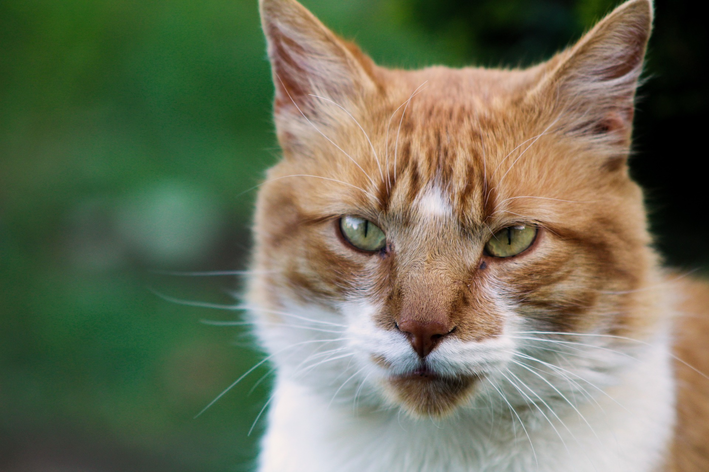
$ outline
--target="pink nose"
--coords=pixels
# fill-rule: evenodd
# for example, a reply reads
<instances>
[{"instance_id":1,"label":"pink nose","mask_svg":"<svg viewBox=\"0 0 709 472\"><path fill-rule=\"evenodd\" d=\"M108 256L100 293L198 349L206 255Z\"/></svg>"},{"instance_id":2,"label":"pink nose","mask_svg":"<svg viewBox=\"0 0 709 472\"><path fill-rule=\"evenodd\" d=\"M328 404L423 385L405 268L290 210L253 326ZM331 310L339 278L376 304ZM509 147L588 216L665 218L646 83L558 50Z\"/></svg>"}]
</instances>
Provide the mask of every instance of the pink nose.
<instances>
[{"instance_id":1,"label":"pink nose","mask_svg":"<svg viewBox=\"0 0 709 472\"><path fill-rule=\"evenodd\" d=\"M446 324L436 321L420 321L411 319L407 319L401 321L397 326L399 330L407 336L413 348L422 359L432 352L443 338L455 330Z\"/></svg>"}]
</instances>

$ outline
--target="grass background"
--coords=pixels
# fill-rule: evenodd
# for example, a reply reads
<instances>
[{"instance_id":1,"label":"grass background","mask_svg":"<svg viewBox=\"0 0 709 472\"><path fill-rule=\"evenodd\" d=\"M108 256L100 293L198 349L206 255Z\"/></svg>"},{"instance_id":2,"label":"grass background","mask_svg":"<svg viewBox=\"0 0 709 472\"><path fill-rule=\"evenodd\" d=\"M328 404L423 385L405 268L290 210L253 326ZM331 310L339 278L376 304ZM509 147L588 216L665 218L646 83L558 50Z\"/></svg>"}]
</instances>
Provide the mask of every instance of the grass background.
<instances>
[{"instance_id":1,"label":"grass background","mask_svg":"<svg viewBox=\"0 0 709 472\"><path fill-rule=\"evenodd\" d=\"M268 380L253 387L269 368L262 367L195 420L193 416L260 358L244 329L206 326L199 319L233 319L237 314L178 305L157 297L149 288L186 299L230 304L229 291L240 289L239 277L166 277L150 270L231 270L244 268L249 244L249 223L255 186L278 155L270 118L272 87L255 0L0 0L0 469L4 471L248 471L262 421L247 435L266 399ZM703 270L709 262L706 175L699 168L706 155L703 136L709 99L705 70L709 31L688 0L657 0L656 29L650 47L647 77L637 114L634 174L646 187L658 244L672 266ZM534 63L573 41L616 3L609 0L304 0L305 4L336 31L355 40L380 63L400 67L446 64L516 65Z\"/></svg>"}]
</instances>

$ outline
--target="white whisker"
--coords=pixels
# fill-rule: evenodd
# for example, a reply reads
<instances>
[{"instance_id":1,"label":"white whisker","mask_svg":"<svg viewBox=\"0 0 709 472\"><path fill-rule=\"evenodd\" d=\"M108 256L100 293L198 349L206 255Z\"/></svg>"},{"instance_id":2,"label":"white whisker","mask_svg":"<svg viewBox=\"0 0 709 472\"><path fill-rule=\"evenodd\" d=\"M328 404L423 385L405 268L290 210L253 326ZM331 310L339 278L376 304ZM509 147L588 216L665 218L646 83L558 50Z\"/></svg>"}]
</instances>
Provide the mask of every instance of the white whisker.
<instances>
[{"instance_id":1,"label":"white whisker","mask_svg":"<svg viewBox=\"0 0 709 472\"><path fill-rule=\"evenodd\" d=\"M153 274L180 277L211 277L226 276L249 275L265 274L276 273L276 270L240 270L218 271L174 271L150 270L149 272Z\"/></svg>"},{"instance_id":2,"label":"white whisker","mask_svg":"<svg viewBox=\"0 0 709 472\"><path fill-rule=\"evenodd\" d=\"M278 369L277 367L273 367L265 374L258 379L251 388L247 394L247 397L252 395L253 393L256 389L261 383Z\"/></svg>"},{"instance_id":3,"label":"white whisker","mask_svg":"<svg viewBox=\"0 0 709 472\"><path fill-rule=\"evenodd\" d=\"M523 333L530 334L555 335L563 335L585 337L599 337L627 341L631 341L646 346L653 346L650 343L632 338L623 336L592 333L569 333L534 331L521 332ZM680 358L670 353L668 355L675 360L681 363L707 380L709 380L709 375L708 375ZM565 341L557 341L555 342L564 343L575 344L583 346L594 347L598 349L609 350L623 355L623 353L619 351L584 343ZM636 359L631 356L625 354L629 358ZM531 338L535 340L539 338Z\"/></svg>"},{"instance_id":4,"label":"white whisker","mask_svg":"<svg viewBox=\"0 0 709 472\"><path fill-rule=\"evenodd\" d=\"M387 122L386 129L384 144L385 154L385 167L387 170L387 190L391 190L391 182L389 170L389 159L388 155L389 145L389 131L391 124L391 122L397 112L408 103L411 98L405 101L398 107L394 111ZM418 89L422 86L420 86L413 92L412 96L416 96Z\"/></svg>"},{"instance_id":5,"label":"white whisker","mask_svg":"<svg viewBox=\"0 0 709 472\"><path fill-rule=\"evenodd\" d=\"M291 345L277 351L260 361L244 373L225 389L206 406L193 418L197 418L200 416L215 403L238 384L252 372L275 356L289 349L302 346L308 344L322 342L331 342L328 340L308 340Z\"/></svg>"},{"instance_id":6,"label":"white whisker","mask_svg":"<svg viewBox=\"0 0 709 472\"><path fill-rule=\"evenodd\" d=\"M307 367L298 372L298 374L303 374L323 364L337 360L343 359L355 355L352 353L348 353L341 355L328 358Z\"/></svg>"},{"instance_id":7,"label":"white whisker","mask_svg":"<svg viewBox=\"0 0 709 472\"><path fill-rule=\"evenodd\" d=\"M342 334L343 330L331 330L320 328L304 325L289 324L273 322L259 322L237 321L220 321L201 319L199 323L212 326L243 326L259 324L296 329L304 329L310 331L337 334Z\"/></svg>"},{"instance_id":8,"label":"white whisker","mask_svg":"<svg viewBox=\"0 0 709 472\"><path fill-rule=\"evenodd\" d=\"M535 137L533 141L522 152L503 175L499 181L497 186L499 186L515 165L525 154L542 136L546 135L549 130L559 121L562 115L559 115L542 133Z\"/></svg>"},{"instance_id":9,"label":"white whisker","mask_svg":"<svg viewBox=\"0 0 709 472\"><path fill-rule=\"evenodd\" d=\"M231 305L227 305L187 300L177 298L166 295L150 288L147 288L157 296L169 302L181 305L212 309L232 311L261 311L280 315L308 322L343 328L348 328L345 325L309 318L281 311L253 307L239 304ZM256 322L246 321L217 321L204 319L199 321L207 325L223 326L237 326L254 324ZM344 330L328 330L311 328L314 330L341 334ZM306 325L282 325L295 327L308 328ZM271 324L278 325L276 322Z\"/></svg>"},{"instance_id":10,"label":"white whisker","mask_svg":"<svg viewBox=\"0 0 709 472\"><path fill-rule=\"evenodd\" d=\"M490 385L496 390L513 413L519 422L529 442L537 467L539 466L539 464L535 449L533 443L525 425L521 418L502 391L494 382L490 382Z\"/></svg>"},{"instance_id":11,"label":"white whisker","mask_svg":"<svg viewBox=\"0 0 709 472\"><path fill-rule=\"evenodd\" d=\"M549 343L563 345L572 348L578 345L577 350L582 350L582 348L592 348L616 354L630 359L637 362L637 358L630 355L630 354L617 350L602 346L598 346L590 344L572 341L564 341L558 340L529 337L511 336L510 339L529 340L539 342Z\"/></svg>"},{"instance_id":12,"label":"white whisker","mask_svg":"<svg viewBox=\"0 0 709 472\"><path fill-rule=\"evenodd\" d=\"M276 178L270 179L253 188L256 188L266 183L276 181L287 178L298 177L302 177L313 178L337 183L359 190L376 201L380 201L378 197L372 193L358 186L338 179L314 175L308 174L289 174L291 175L281 176Z\"/></svg>"},{"instance_id":13,"label":"white whisker","mask_svg":"<svg viewBox=\"0 0 709 472\"><path fill-rule=\"evenodd\" d=\"M498 369L498 373L504 377L527 401L530 404L535 407L546 420L560 439L568 454L571 455L567 445L563 438L551 420L537 404L514 382L503 372ZM542 401L545 406L553 413L553 411L543 399L530 388L511 372L507 368L507 372L514 376L523 385Z\"/></svg>"},{"instance_id":14,"label":"white whisker","mask_svg":"<svg viewBox=\"0 0 709 472\"><path fill-rule=\"evenodd\" d=\"M575 373L550 363L541 360L534 357L519 353L516 353L517 356L535 362L539 363L553 370L563 372L576 378L584 382L615 403L620 407L624 409L627 413L631 413L625 406L620 403L614 398L608 394L605 390L597 386L588 380Z\"/></svg>"},{"instance_id":15,"label":"white whisker","mask_svg":"<svg viewBox=\"0 0 709 472\"><path fill-rule=\"evenodd\" d=\"M355 393L353 400L353 413L356 413L357 409L357 404L359 396L362 390L362 389L373 372L371 372L365 376L360 383L360 384Z\"/></svg>"},{"instance_id":16,"label":"white whisker","mask_svg":"<svg viewBox=\"0 0 709 472\"><path fill-rule=\"evenodd\" d=\"M260 410L254 421L251 426L247 434L247 437L250 437L258 421L268 406L272 401L275 397L275 393L274 393L268 399Z\"/></svg>"},{"instance_id":17,"label":"white whisker","mask_svg":"<svg viewBox=\"0 0 709 472\"><path fill-rule=\"evenodd\" d=\"M580 411L577 408L566 396L544 377L530 368L525 364L521 362L516 361L512 359L511 361L537 376L554 390L579 416L589 428L600 443L600 439L597 435L595 430ZM540 400L545 401L540 398ZM570 434L572 432L569 430Z\"/></svg>"},{"instance_id":18,"label":"white whisker","mask_svg":"<svg viewBox=\"0 0 709 472\"><path fill-rule=\"evenodd\" d=\"M336 327L345 328L349 327L347 325L314 319L278 310L274 310L253 306L248 305L244 305L243 309L254 311L261 311L267 313L271 313L292 318L304 321L326 325Z\"/></svg>"},{"instance_id":19,"label":"white whisker","mask_svg":"<svg viewBox=\"0 0 709 472\"><path fill-rule=\"evenodd\" d=\"M325 409L329 409L340 391L344 388L347 383L355 377L367 367L365 366L356 371L354 374L344 381L340 387L336 390L328 405L329 406Z\"/></svg>"}]
</instances>

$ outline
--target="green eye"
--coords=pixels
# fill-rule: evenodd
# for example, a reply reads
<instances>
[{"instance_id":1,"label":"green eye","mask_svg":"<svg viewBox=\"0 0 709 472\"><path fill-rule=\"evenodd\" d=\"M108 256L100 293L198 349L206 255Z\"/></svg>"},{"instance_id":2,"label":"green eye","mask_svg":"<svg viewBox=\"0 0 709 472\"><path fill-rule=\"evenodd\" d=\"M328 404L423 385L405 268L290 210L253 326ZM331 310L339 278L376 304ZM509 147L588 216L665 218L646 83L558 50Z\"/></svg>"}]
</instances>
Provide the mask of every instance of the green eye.
<instances>
[{"instance_id":1,"label":"green eye","mask_svg":"<svg viewBox=\"0 0 709 472\"><path fill-rule=\"evenodd\" d=\"M529 248L535 240L537 233L537 226L518 225L520 226L511 226L503 229L495 234L488 242L485 247L486 253L491 256L501 258L511 257L519 254Z\"/></svg>"},{"instance_id":2,"label":"green eye","mask_svg":"<svg viewBox=\"0 0 709 472\"><path fill-rule=\"evenodd\" d=\"M386 237L382 230L371 222L365 219L353 216L345 216L340 219L340 227L342 235L350 244L356 248L364 251L373 252L381 250L386 244Z\"/></svg>"}]
</instances>

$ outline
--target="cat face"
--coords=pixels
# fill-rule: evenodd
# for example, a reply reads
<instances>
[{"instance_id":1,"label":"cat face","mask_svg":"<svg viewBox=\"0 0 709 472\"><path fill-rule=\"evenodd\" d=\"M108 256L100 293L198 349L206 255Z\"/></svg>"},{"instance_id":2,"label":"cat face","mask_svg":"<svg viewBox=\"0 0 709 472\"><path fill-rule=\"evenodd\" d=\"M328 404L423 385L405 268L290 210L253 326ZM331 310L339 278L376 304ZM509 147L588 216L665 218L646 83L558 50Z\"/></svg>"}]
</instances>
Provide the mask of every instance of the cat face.
<instances>
[{"instance_id":1,"label":"cat face","mask_svg":"<svg viewBox=\"0 0 709 472\"><path fill-rule=\"evenodd\" d=\"M415 416L446 415L484 395L527 353L538 350L540 333L636 333L654 325L655 320L645 315L636 290L648 284L648 268L655 262L645 224L641 192L627 175L634 93L651 24L651 4L638 0L623 4L570 49L528 70L450 69L438 66L417 71L388 70L375 65L354 46L338 38L294 0L261 0L262 14L276 86L275 119L284 159L271 170L259 193L255 227L257 276L249 292L261 338L282 375L337 400L394 406ZM597 359L594 368L612 370L614 359Z\"/></svg>"}]
</instances>

